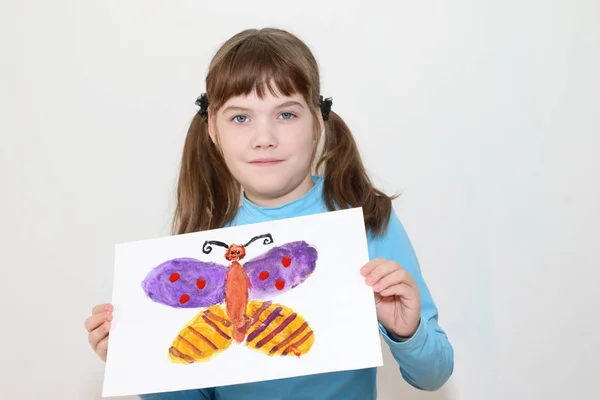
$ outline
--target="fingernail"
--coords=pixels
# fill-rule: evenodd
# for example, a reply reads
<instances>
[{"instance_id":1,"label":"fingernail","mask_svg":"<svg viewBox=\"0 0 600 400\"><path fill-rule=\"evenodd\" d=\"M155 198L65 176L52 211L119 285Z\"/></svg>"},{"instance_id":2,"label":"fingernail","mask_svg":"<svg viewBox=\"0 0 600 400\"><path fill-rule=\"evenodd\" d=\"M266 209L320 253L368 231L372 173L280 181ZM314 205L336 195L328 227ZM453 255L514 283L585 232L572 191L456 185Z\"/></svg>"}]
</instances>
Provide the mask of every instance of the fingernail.
<instances>
[{"instance_id":1,"label":"fingernail","mask_svg":"<svg viewBox=\"0 0 600 400\"><path fill-rule=\"evenodd\" d=\"M369 285L370 284L373 282L373 278L372 276L368 276L366 279L366 281Z\"/></svg>"}]
</instances>

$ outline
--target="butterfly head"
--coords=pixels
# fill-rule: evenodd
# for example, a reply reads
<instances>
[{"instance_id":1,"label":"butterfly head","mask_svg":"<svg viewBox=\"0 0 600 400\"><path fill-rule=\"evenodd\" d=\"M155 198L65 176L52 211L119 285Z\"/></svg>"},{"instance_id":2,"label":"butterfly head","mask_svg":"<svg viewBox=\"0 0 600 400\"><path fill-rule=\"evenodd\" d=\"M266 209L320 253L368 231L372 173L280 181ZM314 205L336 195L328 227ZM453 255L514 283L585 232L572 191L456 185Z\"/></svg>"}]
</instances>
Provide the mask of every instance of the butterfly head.
<instances>
[{"instance_id":1,"label":"butterfly head","mask_svg":"<svg viewBox=\"0 0 600 400\"><path fill-rule=\"evenodd\" d=\"M256 236L251 239L244 245L234 244L229 245L223 242L219 241L205 241L203 248L203 253L208 254L213 250L212 246L214 245L226 248L225 258L229 261L239 261L246 256L245 246L246 247L255 241L260 239L264 239L262 244L269 244L274 242L270 233Z\"/></svg>"},{"instance_id":2,"label":"butterfly head","mask_svg":"<svg viewBox=\"0 0 600 400\"><path fill-rule=\"evenodd\" d=\"M244 258L246 254L245 249L245 247L240 245L233 244L228 247L228 248L226 252L225 257L228 261L239 261Z\"/></svg>"}]
</instances>

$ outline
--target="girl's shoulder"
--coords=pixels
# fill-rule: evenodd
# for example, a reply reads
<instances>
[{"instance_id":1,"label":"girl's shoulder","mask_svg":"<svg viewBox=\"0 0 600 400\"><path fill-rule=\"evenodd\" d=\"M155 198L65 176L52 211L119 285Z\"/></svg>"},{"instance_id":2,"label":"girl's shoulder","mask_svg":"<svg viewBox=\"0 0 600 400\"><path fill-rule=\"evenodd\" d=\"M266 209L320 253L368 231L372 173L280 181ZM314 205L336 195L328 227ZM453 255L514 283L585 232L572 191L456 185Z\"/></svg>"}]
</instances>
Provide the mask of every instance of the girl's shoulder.
<instances>
[{"instance_id":1,"label":"girl's shoulder","mask_svg":"<svg viewBox=\"0 0 600 400\"><path fill-rule=\"evenodd\" d=\"M367 233L367 237L370 257L371 259L383 257L383 258L396 260L400 264L408 262L412 264L416 263L416 258L413 246L408 234L403 224L393 208L387 222L385 231L380 235L375 236L370 232Z\"/></svg>"}]
</instances>

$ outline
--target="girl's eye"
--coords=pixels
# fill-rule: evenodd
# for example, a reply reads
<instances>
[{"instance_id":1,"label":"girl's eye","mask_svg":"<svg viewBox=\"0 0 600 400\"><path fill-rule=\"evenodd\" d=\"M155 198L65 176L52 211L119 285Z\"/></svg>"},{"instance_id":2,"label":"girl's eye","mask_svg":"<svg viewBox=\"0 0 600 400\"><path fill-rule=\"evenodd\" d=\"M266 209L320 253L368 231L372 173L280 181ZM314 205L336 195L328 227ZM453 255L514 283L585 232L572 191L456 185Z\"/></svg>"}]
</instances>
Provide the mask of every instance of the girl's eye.
<instances>
[{"instance_id":1,"label":"girl's eye","mask_svg":"<svg viewBox=\"0 0 600 400\"><path fill-rule=\"evenodd\" d=\"M246 121L244 120L248 117L241 115L237 115L239 116L235 116L233 119L235 122L242 123Z\"/></svg>"},{"instance_id":2,"label":"girl's eye","mask_svg":"<svg viewBox=\"0 0 600 400\"><path fill-rule=\"evenodd\" d=\"M280 115L284 118L282 119L290 119L294 117L294 114L287 112L285 112Z\"/></svg>"}]
</instances>

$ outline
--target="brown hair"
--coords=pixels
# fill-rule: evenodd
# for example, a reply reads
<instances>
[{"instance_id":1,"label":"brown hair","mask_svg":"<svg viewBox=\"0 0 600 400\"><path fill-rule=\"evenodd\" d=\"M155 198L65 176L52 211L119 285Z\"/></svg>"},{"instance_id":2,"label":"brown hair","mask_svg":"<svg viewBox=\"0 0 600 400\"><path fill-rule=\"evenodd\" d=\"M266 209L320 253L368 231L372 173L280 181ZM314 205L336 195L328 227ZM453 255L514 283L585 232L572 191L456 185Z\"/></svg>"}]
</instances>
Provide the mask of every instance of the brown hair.
<instances>
[{"instance_id":1,"label":"brown hair","mask_svg":"<svg viewBox=\"0 0 600 400\"><path fill-rule=\"evenodd\" d=\"M235 35L223 44L211 61L206 79L206 91L209 104L209 112L214 113L231 97L251 94L255 89L259 98L263 98L266 90L286 96L301 93L312 108L316 132L319 128L319 109L320 81L317 62L307 45L291 33L273 28L245 30ZM235 217L241 200L241 187L228 169L218 147L211 140L206 122L197 113L191 122L184 145L177 190L177 202L173 223L173 232L178 234L223 227ZM339 115L332 111L325 123L325 137L322 152L316 163L316 173L322 174L324 179L324 201L329 210L363 207L366 228L376 235L383 234L392 209L392 198L374 188L365 170L355 141L349 128Z\"/></svg>"}]
</instances>

